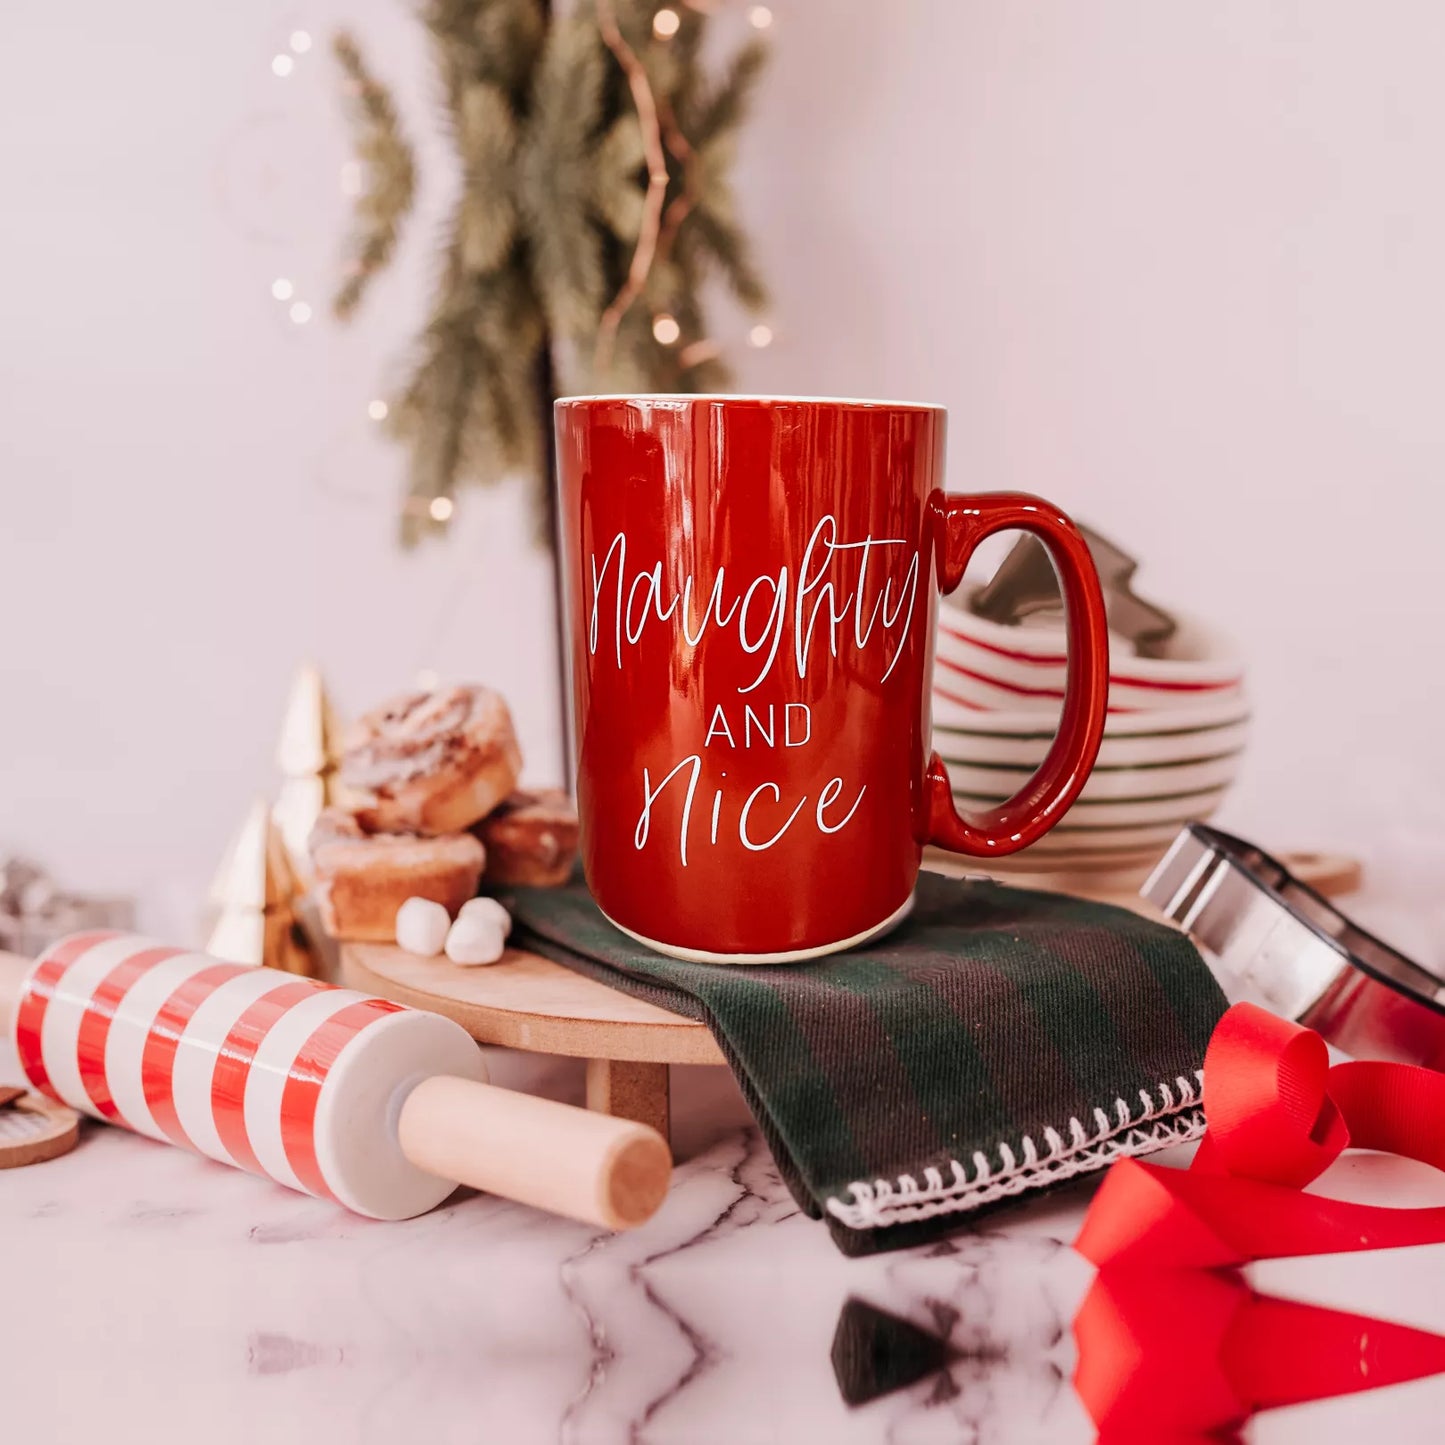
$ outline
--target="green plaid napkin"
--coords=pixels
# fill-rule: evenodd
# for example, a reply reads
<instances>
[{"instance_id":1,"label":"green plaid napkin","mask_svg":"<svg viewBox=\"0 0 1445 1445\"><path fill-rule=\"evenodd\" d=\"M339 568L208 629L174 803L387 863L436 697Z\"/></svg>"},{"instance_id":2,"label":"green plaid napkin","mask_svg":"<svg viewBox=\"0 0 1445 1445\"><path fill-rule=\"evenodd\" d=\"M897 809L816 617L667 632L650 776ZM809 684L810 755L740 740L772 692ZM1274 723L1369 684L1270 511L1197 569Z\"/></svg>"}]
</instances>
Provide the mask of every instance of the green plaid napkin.
<instances>
[{"instance_id":1,"label":"green plaid napkin","mask_svg":"<svg viewBox=\"0 0 1445 1445\"><path fill-rule=\"evenodd\" d=\"M967 1214L1106 1167L1115 1157L1147 1153L1201 1134L1200 1072L1205 1046L1226 1001L1196 949L1184 935L1116 907L974 880L962 881L923 873L911 917L885 938L852 952L798 965L724 967L675 961L641 946L605 921L580 882L561 889L517 890L507 898L525 946L622 990L710 1025L795 1197L808 1214L825 1217L844 1252L861 1253L913 1243L956 1226Z\"/></svg>"}]
</instances>

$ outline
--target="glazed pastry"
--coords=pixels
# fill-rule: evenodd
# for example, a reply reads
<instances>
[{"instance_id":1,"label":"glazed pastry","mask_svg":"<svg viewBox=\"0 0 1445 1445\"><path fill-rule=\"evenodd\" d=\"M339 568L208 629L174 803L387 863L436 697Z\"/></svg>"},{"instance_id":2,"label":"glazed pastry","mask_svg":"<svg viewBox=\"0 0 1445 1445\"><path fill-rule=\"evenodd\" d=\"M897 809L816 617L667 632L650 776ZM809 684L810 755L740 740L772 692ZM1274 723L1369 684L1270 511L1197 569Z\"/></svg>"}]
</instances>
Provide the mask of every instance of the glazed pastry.
<instances>
[{"instance_id":1,"label":"glazed pastry","mask_svg":"<svg viewBox=\"0 0 1445 1445\"><path fill-rule=\"evenodd\" d=\"M555 886L567 881L571 874L578 844L578 819L569 797L558 788L539 792L517 791L473 829L487 849L488 861L485 875L488 883L501 886Z\"/></svg>"},{"instance_id":2,"label":"glazed pastry","mask_svg":"<svg viewBox=\"0 0 1445 1445\"><path fill-rule=\"evenodd\" d=\"M522 760L507 705L497 693L481 687L455 686L400 696L358 720L342 756L337 774L363 826L372 831L401 831L437 834L462 832L492 811L515 787Z\"/></svg>"},{"instance_id":3,"label":"glazed pastry","mask_svg":"<svg viewBox=\"0 0 1445 1445\"><path fill-rule=\"evenodd\" d=\"M486 854L479 840L469 833L433 837L399 833L367 834L353 816L331 807L323 811L311 835L309 846L316 879L315 892L324 925L333 938L389 942L395 939L399 909L410 897L429 899L454 914L475 894Z\"/></svg>"}]
</instances>

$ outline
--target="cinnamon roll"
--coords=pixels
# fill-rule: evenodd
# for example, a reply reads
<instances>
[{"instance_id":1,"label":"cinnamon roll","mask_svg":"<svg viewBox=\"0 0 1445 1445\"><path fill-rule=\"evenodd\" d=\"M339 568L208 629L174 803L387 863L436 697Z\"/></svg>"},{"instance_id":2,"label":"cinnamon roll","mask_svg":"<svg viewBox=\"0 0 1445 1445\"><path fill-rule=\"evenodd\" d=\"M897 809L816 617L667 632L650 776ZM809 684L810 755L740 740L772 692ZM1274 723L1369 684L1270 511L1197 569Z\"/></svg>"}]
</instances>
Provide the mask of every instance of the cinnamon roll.
<instances>
[{"instance_id":1,"label":"cinnamon roll","mask_svg":"<svg viewBox=\"0 0 1445 1445\"><path fill-rule=\"evenodd\" d=\"M369 831L405 831L429 834L461 833L489 813L515 788L522 760L509 711L499 694L479 686L450 686L430 693L416 692L396 698L358 720L338 768L338 778L362 826Z\"/></svg>"},{"instance_id":2,"label":"cinnamon roll","mask_svg":"<svg viewBox=\"0 0 1445 1445\"><path fill-rule=\"evenodd\" d=\"M538 792L516 791L472 829L486 847L488 859L484 875L489 886L555 886L566 881L571 874L578 847L578 818L568 795L557 788Z\"/></svg>"}]
</instances>

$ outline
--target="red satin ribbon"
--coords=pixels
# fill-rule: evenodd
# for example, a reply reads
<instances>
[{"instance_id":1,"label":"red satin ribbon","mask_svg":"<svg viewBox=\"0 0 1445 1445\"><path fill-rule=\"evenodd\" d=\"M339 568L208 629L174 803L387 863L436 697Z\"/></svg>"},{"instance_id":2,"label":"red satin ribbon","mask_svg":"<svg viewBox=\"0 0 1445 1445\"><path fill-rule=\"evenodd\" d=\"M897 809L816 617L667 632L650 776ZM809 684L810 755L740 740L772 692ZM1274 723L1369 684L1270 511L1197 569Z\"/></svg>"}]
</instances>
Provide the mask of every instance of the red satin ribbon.
<instances>
[{"instance_id":1,"label":"red satin ribbon","mask_svg":"<svg viewBox=\"0 0 1445 1445\"><path fill-rule=\"evenodd\" d=\"M1073 1322L1078 1356L1074 1384L1103 1441L1160 1443L1217 1438L1220 1431L1240 1428L1257 1411L1396 1384L1445 1371L1445 1338L1394 1323L1254 1293L1237 1274L1206 1272L1162 1273L1117 1269L1101 1271Z\"/></svg>"},{"instance_id":2,"label":"red satin ribbon","mask_svg":"<svg viewBox=\"0 0 1445 1445\"><path fill-rule=\"evenodd\" d=\"M1250 1004L1237 1004L1220 1019L1206 1052L1203 1100L1209 1128L1189 1171L1132 1160L1115 1163L1098 1191L1074 1248L1099 1266L1129 1261L1162 1268L1217 1268L1261 1259L1445 1242L1445 1208L1403 1209L1343 1202L1300 1192L1348 1146L1399 1154L1445 1169L1445 1073L1399 1063L1351 1062L1329 1067L1325 1045L1316 1033Z\"/></svg>"}]
</instances>

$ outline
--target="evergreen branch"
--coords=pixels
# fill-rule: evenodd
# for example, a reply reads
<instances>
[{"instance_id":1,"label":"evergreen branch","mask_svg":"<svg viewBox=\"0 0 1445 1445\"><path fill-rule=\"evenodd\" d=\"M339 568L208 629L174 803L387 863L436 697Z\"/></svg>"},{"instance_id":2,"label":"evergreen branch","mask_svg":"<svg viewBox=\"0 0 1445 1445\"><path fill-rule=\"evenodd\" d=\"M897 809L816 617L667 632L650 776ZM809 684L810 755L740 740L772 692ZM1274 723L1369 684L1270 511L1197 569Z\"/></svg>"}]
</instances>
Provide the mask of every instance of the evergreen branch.
<instances>
[{"instance_id":1,"label":"evergreen branch","mask_svg":"<svg viewBox=\"0 0 1445 1445\"><path fill-rule=\"evenodd\" d=\"M461 261L472 273L485 273L504 263L518 233L518 217L512 182L517 148L518 122L505 93L495 86L479 81L464 88L455 120L455 139L463 162L464 188L458 218Z\"/></svg>"},{"instance_id":2,"label":"evergreen branch","mask_svg":"<svg viewBox=\"0 0 1445 1445\"><path fill-rule=\"evenodd\" d=\"M767 288L753 262L750 246L742 231L708 205L703 205L694 209L683 222L679 243L705 247L711 259L740 303L754 313L764 311L769 303Z\"/></svg>"},{"instance_id":3,"label":"evergreen branch","mask_svg":"<svg viewBox=\"0 0 1445 1445\"><path fill-rule=\"evenodd\" d=\"M359 306L372 277L389 263L394 253L402 223L411 208L415 192L415 168L412 150L402 131L395 105L388 89L370 71L354 38L342 31L333 38L333 52L344 74L356 136L356 153L365 175L365 187L356 204L356 224L348 248L350 255L343 282L333 297L332 308L337 319L349 320Z\"/></svg>"},{"instance_id":4,"label":"evergreen branch","mask_svg":"<svg viewBox=\"0 0 1445 1445\"><path fill-rule=\"evenodd\" d=\"M526 222L532 273L554 333L567 339L594 332L607 295L603 244L591 204L607 84L607 68L596 26L583 17L554 22L539 63L533 88L528 130L518 169L519 200Z\"/></svg>"},{"instance_id":5,"label":"evergreen branch","mask_svg":"<svg viewBox=\"0 0 1445 1445\"><path fill-rule=\"evenodd\" d=\"M645 160L643 139L635 117L625 116L616 121L603 138L595 153L595 164L589 197L591 208L619 240L635 243L642 220L644 191L639 179Z\"/></svg>"},{"instance_id":6,"label":"evergreen branch","mask_svg":"<svg viewBox=\"0 0 1445 1445\"><path fill-rule=\"evenodd\" d=\"M709 331L700 293L713 273L751 310L766 305L766 293L738 221L728 180L734 141L767 51L756 41L736 54L713 85L702 59L706 16L678 3L679 31L659 39L651 28L661 0L580 0L554 21L547 0L420 0L443 90L444 118L455 144L463 180L429 317L416 341L413 374L392 408L391 427L410 452L402 537L408 544L445 524L430 511L437 497L520 473L544 482L548 392L565 378L573 390L706 391L726 387L728 374ZM390 98L369 78L353 43L338 39L338 56L350 69L368 126L401 137ZM414 186L410 152L400 140L406 166L406 203L390 212L390 232L359 255L372 270L389 256ZM652 322L663 311L675 318L682 335L671 345L657 341ZM547 512L540 484L533 494L540 535Z\"/></svg>"},{"instance_id":7,"label":"evergreen branch","mask_svg":"<svg viewBox=\"0 0 1445 1445\"><path fill-rule=\"evenodd\" d=\"M523 107L546 30L546 18L539 0L427 0L419 14L433 41L446 92L448 109L454 113L460 109L462 93L468 85L480 82L496 86L505 93L515 109Z\"/></svg>"},{"instance_id":8,"label":"evergreen branch","mask_svg":"<svg viewBox=\"0 0 1445 1445\"><path fill-rule=\"evenodd\" d=\"M463 451L462 431L484 363L481 348L474 335L475 298L464 284L459 257L451 257L443 294L420 342L421 359L405 391L393 407L390 424L394 433L410 444L409 503L401 514L402 545L413 545L430 523L427 507L434 498L452 495Z\"/></svg>"},{"instance_id":9,"label":"evergreen branch","mask_svg":"<svg viewBox=\"0 0 1445 1445\"><path fill-rule=\"evenodd\" d=\"M545 42L548 22L543 6L536 0L489 0L481 8L474 26L475 45L481 67L476 76L502 88L518 111L525 108L535 70Z\"/></svg>"},{"instance_id":10,"label":"evergreen branch","mask_svg":"<svg viewBox=\"0 0 1445 1445\"><path fill-rule=\"evenodd\" d=\"M755 87L768 60L769 52L766 42L755 39L742 47L733 57L717 88L688 115L683 116L684 128L695 148L703 148L724 134L737 130L744 118Z\"/></svg>"}]
</instances>

